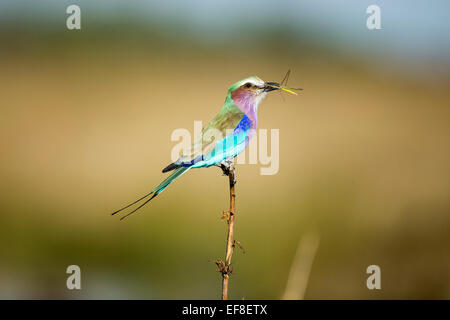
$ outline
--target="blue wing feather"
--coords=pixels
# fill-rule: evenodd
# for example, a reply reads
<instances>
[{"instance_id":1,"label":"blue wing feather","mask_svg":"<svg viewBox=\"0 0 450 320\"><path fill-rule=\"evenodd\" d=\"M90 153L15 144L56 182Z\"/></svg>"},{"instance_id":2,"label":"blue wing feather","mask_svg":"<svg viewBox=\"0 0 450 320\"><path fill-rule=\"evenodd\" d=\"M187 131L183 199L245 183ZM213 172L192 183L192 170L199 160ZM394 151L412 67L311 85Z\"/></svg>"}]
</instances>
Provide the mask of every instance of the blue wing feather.
<instances>
[{"instance_id":1,"label":"blue wing feather","mask_svg":"<svg viewBox=\"0 0 450 320\"><path fill-rule=\"evenodd\" d=\"M206 167L218 164L227 159L230 159L235 157L247 147L250 137L249 133L252 126L252 121L245 115L230 135L227 136L223 139L217 142L216 146L208 155L203 155L193 164L191 168Z\"/></svg>"}]
</instances>

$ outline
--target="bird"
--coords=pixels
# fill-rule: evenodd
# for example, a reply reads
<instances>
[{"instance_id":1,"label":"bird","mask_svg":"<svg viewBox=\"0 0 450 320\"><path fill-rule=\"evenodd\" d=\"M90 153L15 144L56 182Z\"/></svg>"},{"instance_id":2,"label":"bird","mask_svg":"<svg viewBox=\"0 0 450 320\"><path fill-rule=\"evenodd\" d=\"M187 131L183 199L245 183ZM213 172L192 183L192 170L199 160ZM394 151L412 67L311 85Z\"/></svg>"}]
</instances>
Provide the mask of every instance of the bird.
<instances>
[{"instance_id":1,"label":"bird","mask_svg":"<svg viewBox=\"0 0 450 320\"><path fill-rule=\"evenodd\" d=\"M237 82L229 87L225 101L222 107L215 117L206 125L190 147L174 162L162 169L163 173L174 171L150 192L133 202L112 213L114 215L144 200L142 204L121 218L121 220L140 209L166 189L170 184L190 170L194 168L217 166L233 159L247 147L257 128L257 119L258 107L269 91L282 90L293 94L297 94L291 90L302 90L283 86L283 82L287 81L290 72L289 70L281 84L277 82L266 82L256 76L251 76Z\"/></svg>"}]
</instances>

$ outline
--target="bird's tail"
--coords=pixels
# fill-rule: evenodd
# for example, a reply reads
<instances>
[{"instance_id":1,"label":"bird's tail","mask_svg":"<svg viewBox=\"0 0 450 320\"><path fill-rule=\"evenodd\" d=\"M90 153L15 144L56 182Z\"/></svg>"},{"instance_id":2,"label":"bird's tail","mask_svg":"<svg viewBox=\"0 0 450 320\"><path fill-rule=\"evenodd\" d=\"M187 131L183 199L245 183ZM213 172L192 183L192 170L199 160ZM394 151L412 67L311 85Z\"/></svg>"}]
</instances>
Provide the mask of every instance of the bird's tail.
<instances>
[{"instance_id":1,"label":"bird's tail","mask_svg":"<svg viewBox=\"0 0 450 320\"><path fill-rule=\"evenodd\" d=\"M163 191L174 181L190 169L190 167L181 167L176 169L173 173L164 180L153 190L149 193L137 200L116 211L111 214L114 215L138 203L147 198L149 198L146 200L136 208L124 216L119 220L121 220L127 217L141 208Z\"/></svg>"}]
</instances>

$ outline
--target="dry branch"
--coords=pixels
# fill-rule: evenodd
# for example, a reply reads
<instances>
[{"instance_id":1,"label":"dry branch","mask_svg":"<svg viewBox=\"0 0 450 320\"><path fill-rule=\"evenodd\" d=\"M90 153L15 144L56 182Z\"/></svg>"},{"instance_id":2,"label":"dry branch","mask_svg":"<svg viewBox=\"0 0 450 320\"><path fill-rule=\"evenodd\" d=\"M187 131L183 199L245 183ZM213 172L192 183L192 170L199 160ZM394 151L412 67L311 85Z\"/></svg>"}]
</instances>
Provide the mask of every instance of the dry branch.
<instances>
[{"instance_id":1,"label":"dry branch","mask_svg":"<svg viewBox=\"0 0 450 320\"><path fill-rule=\"evenodd\" d=\"M235 245L234 234L235 205L235 197L236 199L235 188L236 181L235 172L235 167L233 162L221 163L221 167L225 175L227 175L229 179L229 183L230 205L229 211L224 211L224 218L226 218L227 224L227 235L226 248L225 261L219 260L221 259L216 260L218 270L222 275L222 299L227 301L228 297L228 287L229 277L232 272L231 261Z\"/></svg>"}]
</instances>

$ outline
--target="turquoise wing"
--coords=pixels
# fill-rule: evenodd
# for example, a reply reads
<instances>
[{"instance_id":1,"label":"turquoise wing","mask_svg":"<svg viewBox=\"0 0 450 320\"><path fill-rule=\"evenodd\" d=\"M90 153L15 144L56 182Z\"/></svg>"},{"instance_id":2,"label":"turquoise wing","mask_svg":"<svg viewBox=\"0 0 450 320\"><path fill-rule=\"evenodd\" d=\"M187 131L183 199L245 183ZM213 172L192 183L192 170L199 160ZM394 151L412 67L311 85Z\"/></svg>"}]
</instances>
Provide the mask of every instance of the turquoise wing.
<instances>
[{"instance_id":1,"label":"turquoise wing","mask_svg":"<svg viewBox=\"0 0 450 320\"><path fill-rule=\"evenodd\" d=\"M218 164L225 160L231 159L235 157L244 150L248 145L250 139L252 135L252 123L250 119L245 115L241 120L233 131L215 144L213 149L206 154L202 154L201 158L194 164L191 166L194 168L202 167L206 167Z\"/></svg>"}]
</instances>

